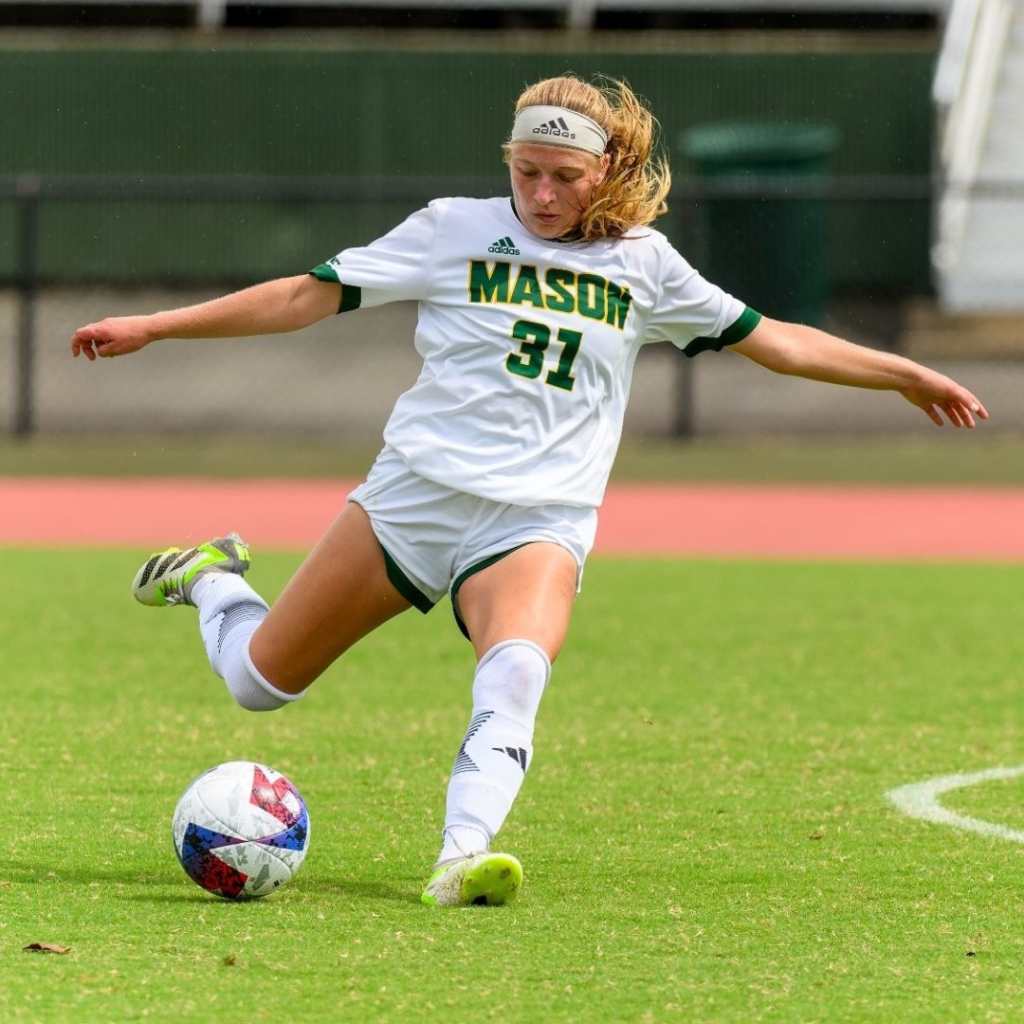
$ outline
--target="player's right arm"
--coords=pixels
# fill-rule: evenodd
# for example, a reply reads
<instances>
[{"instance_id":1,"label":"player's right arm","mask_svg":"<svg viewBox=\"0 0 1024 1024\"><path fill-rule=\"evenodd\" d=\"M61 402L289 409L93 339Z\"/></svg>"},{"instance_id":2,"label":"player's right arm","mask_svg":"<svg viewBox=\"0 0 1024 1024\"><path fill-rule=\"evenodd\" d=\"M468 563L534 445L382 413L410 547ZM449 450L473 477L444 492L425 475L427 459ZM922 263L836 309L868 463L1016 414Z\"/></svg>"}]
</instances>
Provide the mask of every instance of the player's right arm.
<instances>
[{"instance_id":1,"label":"player's right arm","mask_svg":"<svg viewBox=\"0 0 1024 1024\"><path fill-rule=\"evenodd\" d=\"M72 356L83 354L90 360L127 354L137 351L154 341L169 338L217 338L240 337L290 332L306 327L338 312L340 306L341 286L306 274L269 281L225 296L192 306L147 315L109 318L78 328L71 341Z\"/></svg>"}]
</instances>

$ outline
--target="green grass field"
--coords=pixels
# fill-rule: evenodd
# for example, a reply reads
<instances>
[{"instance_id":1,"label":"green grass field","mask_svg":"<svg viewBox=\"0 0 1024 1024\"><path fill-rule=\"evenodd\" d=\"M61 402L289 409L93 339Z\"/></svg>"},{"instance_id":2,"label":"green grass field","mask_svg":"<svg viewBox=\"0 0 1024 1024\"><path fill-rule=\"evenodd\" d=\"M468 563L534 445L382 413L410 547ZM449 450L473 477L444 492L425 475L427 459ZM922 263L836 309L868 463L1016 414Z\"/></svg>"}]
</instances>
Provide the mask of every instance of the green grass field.
<instances>
[{"instance_id":1,"label":"green grass field","mask_svg":"<svg viewBox=\"0 0 1024 1024\"><path fill-rule=\"evenodd\" d=\"M337 664L299 705L272 715L250 715L236 708L207 667L191 609L152 610L133 605L127 588L141 553L0 549L0 666L3 678L0 753L6 813L0 848L0 1018L45 1023L211 1020L577 1022L1013 1022L1024 1004L1024 848L1019 844L904 818L884 798L889 788L933 776L1024 763L1019 698L1024 651L1022 569L998 566L827 564L593 559L573 628L539 717L535 762L499 844L523 860L528 878L519 901L505 908L429 909L417 899L438 845L445 779L467 721L472 656L445 607L392 622ZM288 772L306 797L312 820L311 852L296 882L261 902L234 905L205 895L184 876L170 847L169 822L177 797L195 774L220 761L250 756ZM1024 828L1024 778L949 793L947 805L986 820ZM250 579L270 598L281 588L299 556L259 553ZM69 946L65 955L22 951L33 941Z\"/></svg>"}]
</instances>

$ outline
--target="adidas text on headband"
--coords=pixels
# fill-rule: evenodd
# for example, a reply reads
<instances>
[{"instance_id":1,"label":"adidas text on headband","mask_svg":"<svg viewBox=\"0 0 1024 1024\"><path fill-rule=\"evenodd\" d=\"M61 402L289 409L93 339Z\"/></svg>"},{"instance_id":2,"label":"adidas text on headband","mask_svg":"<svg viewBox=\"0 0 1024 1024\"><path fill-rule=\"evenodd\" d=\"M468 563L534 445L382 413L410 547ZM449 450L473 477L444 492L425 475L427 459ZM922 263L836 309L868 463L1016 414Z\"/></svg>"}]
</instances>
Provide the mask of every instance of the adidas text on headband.
<instances>
[{"instance_id":1,"label":"adidas text on headband","mask_svg":"<svg viewBox=\"0 0 1024 1024\"><path fill-rule=\"evenodd\" d=\"M608 135L594 120L561 106L536 105L523 108L516 116L509 139L509 143L537 143L579 149L599 156L603 154L608 142Z\"/></svg>"}]
</instances>

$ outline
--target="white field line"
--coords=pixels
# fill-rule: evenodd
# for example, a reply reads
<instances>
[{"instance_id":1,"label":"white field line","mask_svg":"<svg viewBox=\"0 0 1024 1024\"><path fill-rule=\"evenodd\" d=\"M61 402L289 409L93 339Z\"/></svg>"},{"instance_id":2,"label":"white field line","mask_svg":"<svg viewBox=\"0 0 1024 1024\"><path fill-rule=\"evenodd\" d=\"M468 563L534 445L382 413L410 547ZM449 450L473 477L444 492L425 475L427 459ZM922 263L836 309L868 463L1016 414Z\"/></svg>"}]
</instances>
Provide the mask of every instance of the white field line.
<instances>
[{"instance_id":1,"label":"white field line","mask_svg":"<svg viewBox=\"0 0 1024 1024\"><path fill-rule=\"evenodd\" d=\"M958 814L943 807L938 798L943 793L989 781L1013 778L1024 774L1024 765L1015 767L990 769L970 774L953 774L902 786L889 791L885 795L901 812L911 817L1012 841L1024 843L1024 831L1016 830L1000 824L988 822Z\"/></svg>"}]
</instances>

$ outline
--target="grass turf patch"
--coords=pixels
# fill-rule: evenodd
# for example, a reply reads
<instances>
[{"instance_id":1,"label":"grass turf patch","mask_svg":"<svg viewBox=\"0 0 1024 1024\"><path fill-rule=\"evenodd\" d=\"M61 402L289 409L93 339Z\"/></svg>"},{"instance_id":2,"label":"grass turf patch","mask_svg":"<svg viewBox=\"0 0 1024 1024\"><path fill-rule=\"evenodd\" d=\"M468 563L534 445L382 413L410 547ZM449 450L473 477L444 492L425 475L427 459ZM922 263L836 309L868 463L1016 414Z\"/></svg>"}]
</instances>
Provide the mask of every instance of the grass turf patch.
<instances>
[{"instance_id":1,"label":"grass turf patch","mask_svg":"<svg viewBox=\"0 0 1024 1024\"><path fill-rule=\"evenodd\" d=\"M0 731L7 826L0 841L0 1014L14 1022L187 1021L214 1013L327 1021L743 1021L1016 1020L1024 994L1020 845L902 818L884 799L889 788L930 776L1024 762L1017 698L1024 645L1018 569L1001 567L594 559L538 722L535 763L498 845L523 859L527 879L521 899L507 908L438 911L417 902L439 842L445 780L468 719L472 655L445 608L391 622L340 661L298 705L272 715L237 710L206 665L191 609L147 610L132 603L127 584L144 552L0 550L0 659L5 685ZM310 806L311 851L295 883L263 901L236 906L204 895L179 870L168 835L174 803L195 774L218 761L252 757L291 775ZM1019 780L950 794L950 806L1014 827ZM258 553L250 579L271 598L299 561L296 555ZM68 945L65 956L22 951L32 941Z\"/></svg>"}]
</instances>

